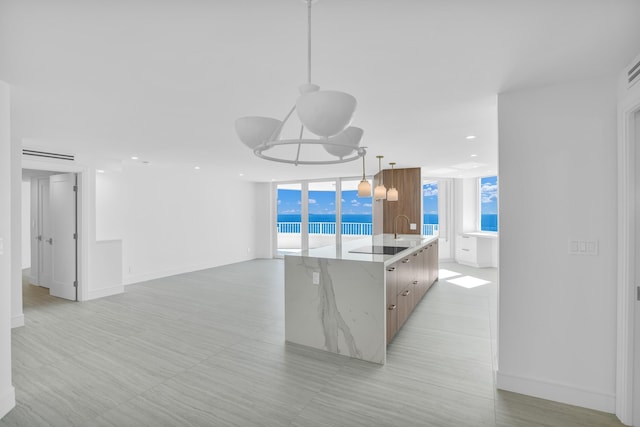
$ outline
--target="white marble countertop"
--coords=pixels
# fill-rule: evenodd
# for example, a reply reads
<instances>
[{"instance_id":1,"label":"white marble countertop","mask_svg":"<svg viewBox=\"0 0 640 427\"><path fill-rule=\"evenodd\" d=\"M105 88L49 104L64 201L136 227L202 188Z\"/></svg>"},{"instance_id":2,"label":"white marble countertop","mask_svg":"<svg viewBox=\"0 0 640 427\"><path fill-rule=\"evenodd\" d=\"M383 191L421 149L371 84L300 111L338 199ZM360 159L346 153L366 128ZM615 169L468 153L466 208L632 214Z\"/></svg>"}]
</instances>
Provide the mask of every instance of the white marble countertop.
<instances>
[{"instance_id":1,"label":"white marble countertop","mask_svg":"<svg viewBox=\"0 0 640 427\"><path fill-rule=\"evenodd\" d=\"M437 240L437 236L410 235L398 235L398 239L394 239L393 233L366 237L362 239L346 242L340 245L333 245L299 252L301 253L288 254L284 257L308 257L329 259L359 261L376 262L384 263L385 266L393 263L412 253L416 249ZM359 253L349 252L352 250L364 247L367 246L389 246L408 247L408 248L394 255Z\"/></svg>"}]
</instances>

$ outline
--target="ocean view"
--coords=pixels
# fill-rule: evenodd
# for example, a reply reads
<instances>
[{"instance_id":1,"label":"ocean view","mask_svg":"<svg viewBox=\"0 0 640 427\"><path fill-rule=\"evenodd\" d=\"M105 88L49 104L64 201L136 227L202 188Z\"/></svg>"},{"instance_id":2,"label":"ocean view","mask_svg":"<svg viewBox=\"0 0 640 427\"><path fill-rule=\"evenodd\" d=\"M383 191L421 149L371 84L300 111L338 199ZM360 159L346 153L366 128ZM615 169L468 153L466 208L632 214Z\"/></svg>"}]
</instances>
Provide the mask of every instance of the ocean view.
<instances>
[{"instance_id":1,"label":"ocean view","mask_svg":"<svg viewBox=\"0 0 640 427\"><path fill-rule=\"evenodd\" d=\"M481 217L481 231L498 231L498 214L483 214ZM342 223L363 223L372 224L372 215L360 214L346 214L342 216ZM332 214L309 214L309 222L331 223L335 223L336 219L336 216ZM289 223L301 223L301 214L278 214L278 222ZM438 224L438 214L425 214L423 217L423 224Z\"/></svg>"},{"instance_id":2,"label":"ocean view","mask_svg":"<svg viewBox=\"0 0 640 427\"><path fill-rule=\"evenodd\" d=\"M342 223L372 223L372 215L360 214L346 214L342 216ZM336 222L336 216L332 214L309 214L309 222ZM301 222L301 214L278 214L277 218L278 222ZM438 224L438 214L425 214L423 217L423 224Z\"/></svg>"}]
</instances>

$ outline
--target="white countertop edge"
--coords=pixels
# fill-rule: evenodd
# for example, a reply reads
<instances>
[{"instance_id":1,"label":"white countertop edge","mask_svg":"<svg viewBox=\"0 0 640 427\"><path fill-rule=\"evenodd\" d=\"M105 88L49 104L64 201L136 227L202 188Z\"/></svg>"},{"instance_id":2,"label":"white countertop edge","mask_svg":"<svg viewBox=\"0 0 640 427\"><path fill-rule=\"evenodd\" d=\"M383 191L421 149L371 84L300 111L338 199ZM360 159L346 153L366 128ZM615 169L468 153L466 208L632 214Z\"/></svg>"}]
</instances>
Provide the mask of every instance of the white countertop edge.
<instances>
[{"instance_id":1,"label":"white countertop edge","mask_svg":"<svg viewBox=\"0 0 640 427\"><path fill-rule=\"evenodd\" d=\"M407 235L399 235L397 240L392 234L369 236L362 239L347 242L340 245L334 245L302 251L298 253L286 254L285 257L304 257L330 259L348 261L377 262L382 263L386 266L394 263L411 254L416 250L437 240L439 236ZM355 253L349 251L370 245L383 246L409 246L408 248L394 255Z\"/></svg>"},{"instance_id":2,"label":"white countertop edge","mask_svg":"<svg viewBox=\"0 0 640 427\"><path fill-rule=\"evenodd\" d=\"M486 238L497 239L498 237L498 232L485 232L480 231L476 232L465 232L460 235L464 235L471 236Z\"/></svg>"}]
</instances>

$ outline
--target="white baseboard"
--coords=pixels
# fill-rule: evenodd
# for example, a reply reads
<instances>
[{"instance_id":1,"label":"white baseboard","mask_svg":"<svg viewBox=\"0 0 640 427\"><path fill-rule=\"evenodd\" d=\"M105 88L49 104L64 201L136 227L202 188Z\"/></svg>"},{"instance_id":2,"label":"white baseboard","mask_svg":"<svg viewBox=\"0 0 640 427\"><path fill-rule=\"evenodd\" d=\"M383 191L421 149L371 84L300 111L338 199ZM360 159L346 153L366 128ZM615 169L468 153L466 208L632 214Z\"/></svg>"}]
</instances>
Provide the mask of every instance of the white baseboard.
<instances>
[{"instance_id":1,"label":"white baseboard","mask_svg":"<svg viewBox=\"0 0 640 427\"><path fill-rule=\"evenodd\" d=\"M615 413L615 395L589 390L580 389L572 386L529 378L511 375L497 372L497 388L503 390L519 393L545 399L610 413Z\"/></svg>"},{"instance_id":2,"label":"white baseboard","mask_svg":"<svg viewBox=\"0 0 640 427\"><path fill-rule=\"evenodd\" d=\"M15 407L15 387L11 386L3 392L0 396L0 419L6 415L9 411Z\"/></svg>"},{"instance_id":3,"label":"white baseboard","mask_svg":"<svg viewBox=\"0 0 640 427\"><path fill-rule=\"evenodd\" d=\"M125 286L121 285L111 287L92 290L88 291L88 297L84 300L86 301L105 297L113 295L120 294L124 292L124 287Z\"/></svg>"},{"instance_id":4,"label":"white baseboard","mask_svg":"<svg viewBox=\"0 0 640 427\"><path fill-rule=\"evenodd\" d=\"M161 278L207 269L221 266L224 264L216 263L208 263L206 264L194 265L186 267L183 267L135 275L129 275L124 277L124 284L129 285L137 283ZM244 260L230 262L232 263L246 261Z\"/></svg>"},{"instance_id":5,"label":"white baseboard","mask_svg":"<svg viewBox=\"0 0 640 427\"><path fill-rule=\"evenodd\" d=\"M11 328L15 328L24 326L25 325L25 321L24 314L19 314L21 315L13 316L12 319Z\"/></svg>"}]
</instances>

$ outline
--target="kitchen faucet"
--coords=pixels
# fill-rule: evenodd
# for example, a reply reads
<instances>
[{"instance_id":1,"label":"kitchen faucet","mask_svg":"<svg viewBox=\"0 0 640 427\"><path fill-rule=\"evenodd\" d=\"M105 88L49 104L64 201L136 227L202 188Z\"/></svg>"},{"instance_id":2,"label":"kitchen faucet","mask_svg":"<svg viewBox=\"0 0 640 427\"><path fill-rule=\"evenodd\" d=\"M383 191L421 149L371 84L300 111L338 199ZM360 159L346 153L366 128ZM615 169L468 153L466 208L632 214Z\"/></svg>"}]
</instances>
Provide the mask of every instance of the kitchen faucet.
<instances>
[{"instance_id":1,"label":"kitchen faucet","mask_svg":"<svg viewBox=\"0 0 640 427\"><path fill-rule=\"evenodd\" d=\"M397 222L398 218L402 217L406 219L407 221L407 223L410 227L410 220L407 215L401 214L399 215L397 215L394 219L394 239L397 239Z\"/></svg>"}]
</instances>

